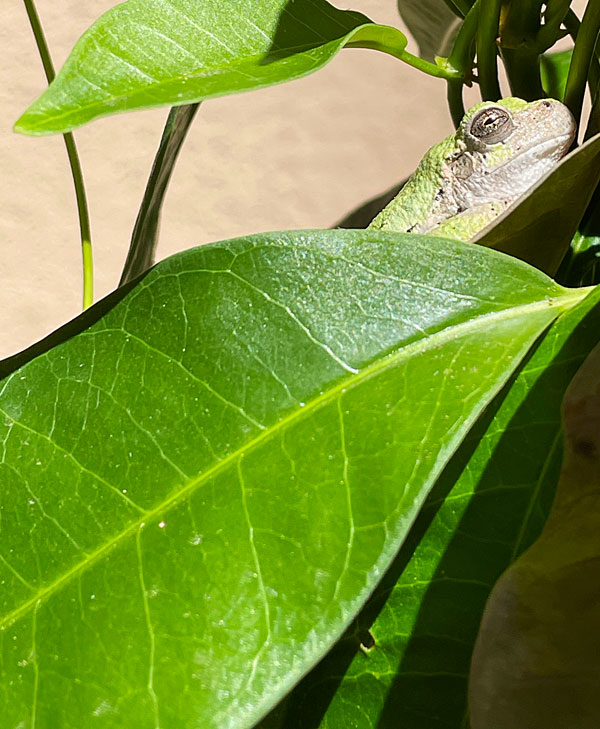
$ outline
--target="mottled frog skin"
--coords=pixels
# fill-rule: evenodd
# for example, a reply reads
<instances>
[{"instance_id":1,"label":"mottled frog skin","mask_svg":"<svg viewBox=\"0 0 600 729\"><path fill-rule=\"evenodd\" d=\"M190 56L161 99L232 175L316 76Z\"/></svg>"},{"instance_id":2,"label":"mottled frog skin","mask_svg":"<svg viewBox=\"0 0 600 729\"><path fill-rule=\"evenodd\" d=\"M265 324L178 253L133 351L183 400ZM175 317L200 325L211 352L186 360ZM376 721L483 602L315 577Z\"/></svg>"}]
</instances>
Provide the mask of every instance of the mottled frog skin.
<instances>
[{"instance_id":1,"label":"mottled frog skin","mask_svg":"<svg viewBox=\"0 0 600 729\"><path fill-rule=\"evenodd\" d=\"M497 102L483 102L469 109L456 132L432 147L426 154L401 191L371 223L369 228L400 232L412 232L467 241L471 239L555 166L568 151L575 136L576 124L567 107L552 98L528 102L510 96Z\"/></svg>"}]
</instances>

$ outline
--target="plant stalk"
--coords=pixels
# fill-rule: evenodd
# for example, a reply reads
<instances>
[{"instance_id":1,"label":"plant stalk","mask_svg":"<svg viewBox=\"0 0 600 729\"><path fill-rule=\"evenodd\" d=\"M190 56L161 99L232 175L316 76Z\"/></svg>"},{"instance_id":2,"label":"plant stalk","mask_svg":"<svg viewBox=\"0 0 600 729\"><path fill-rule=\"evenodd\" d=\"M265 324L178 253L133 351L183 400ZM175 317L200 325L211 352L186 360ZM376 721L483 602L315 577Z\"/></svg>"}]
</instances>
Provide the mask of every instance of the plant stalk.
<instances>
[{"instance_id":1,"label":"plant stalk","mask_svg":"<svg viewBox=\"0 0 600 729\"><path fill-rule=\"evenodd\" d=\"M537 49L523 48L503 48L501 54L506 70L512 94L527 101L531 101L544 97L544 91L541 83L540 62L540 57Z\"/></svg>"},{"instance_id":2,"label":"plant stalk","mask_svg":"<svg viewBox=\"0 0 600 729\"><path fill-rule=\"evenodd\" d=\"M93 259L89 213L86 194L80 162L74 138L71 132L63 135L71 170L76 196L80 233L82 256L83 280L83 310L87 309L93 302ZM55 72L48 47L37 11L33 0L23 0L48 83L52 82L55 77Z\"/></svg>"},{"instance_id":3,"label":"plant stalk","mask_svg":"<svg viewBox=\"0 0 600 729\"><path fill-rule=\"evenodd\" d=\"M479 21L477 31L477 60L478 76L482 99L496 101L501 97L501 93L498 80L496 40L499 30L500 13L502 0L482 0L479 12Z\"/></svg>"},{"instance_id":4,"label":"plant stalk","mask_svg":"<svg viewBox=\"0 0 600 729\"><path fill-rule=\"evenodd\" d=\"M472 7L466 16L458 32L451 52L448 60L451 66L455 68L461 72L466 76L471 74L475 52L475 43L479 18L479 13L481 0L476 0Z\"/></svg>"},{"instance_id":5,"label":"plant stalk","mask_svg":"<svg viewBox=\"0 0 600 729\"><path fill-rule=\"evenodd\" d=\"M580 118L586 84L594 55L596 43L600 29L600 0L589 0L588 4L578 30L566 84L564 102L569 108L577 120Z\"/></svg>"},{"instance_id":6,"label":"plant stalk","mask_svg":"<svg viewBox=\"0 0 600 729\"><path fill-rule=\"evenodd\" d=\"M471 82L475 52L475 44L479 14L480 0L476 0L464 19L458 32L451 52L448 59L449 65L459 71L463 75L463 81L449 80L447 88L447 98L450 111L455 128L457 128L465 112L462 94L462 87L464 82Z\"/></svg>"}]
</instances>

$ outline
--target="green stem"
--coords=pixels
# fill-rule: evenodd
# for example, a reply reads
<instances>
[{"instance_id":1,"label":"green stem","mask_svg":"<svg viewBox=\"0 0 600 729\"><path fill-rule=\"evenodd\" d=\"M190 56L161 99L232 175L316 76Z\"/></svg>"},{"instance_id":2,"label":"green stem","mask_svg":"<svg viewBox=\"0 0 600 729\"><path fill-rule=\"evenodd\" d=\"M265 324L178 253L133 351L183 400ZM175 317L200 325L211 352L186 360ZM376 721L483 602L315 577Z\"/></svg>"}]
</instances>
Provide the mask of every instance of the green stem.
<instances>
[{"instance_id":1,"label":"green stem","mask_svg":"<svg viewBox=\"0 0 600 729\"><path fill-rule=\"evenodd\" d=\"M465 111L462 93L463 84L458 81L449 81L447 85L447 99L450 112L455 129L458 127L465 113Z\"/></svg>"},{"instance_id":2,"label":"green stem","mask_svg":"<svg viewBox=\"0 0 600 729\"><path fill-rule=\"evenodd\" d=\"M476 0L465 17L458 31L452 50L448 59L449 66L459 71L463 77L463 81L449 80L447 86L447 100L454 125L456 129L465 113L462 95L462 86L466 81L470 85L472 77L475 52L475 41L479 16L480 0Z\"/></svg>"},{"instance_id":3,"label":"green stem","mask_svg":"<svg viewBox=\"0 0 600 729\"><path fill-rule=\"evenodd\" d=\"M153 265L158 240L160 216L167 189L177 158L200 103L171 107L155 158L135 224L128 253L119 284L121 286L141 275Z\"/></svg>"},{"instance_id":4,"label":"green stem","mask_svg":"<svg viewBox=\"0 0 600 729\"><path fill-rule=\"evenodd\" d=\"M598 61L596 57L592 62L589 75L591 102L591 108L587 126L584 136L584 141L600 132L600 72L598 66ZM599 40L596 45L598 49Z\"/></svg>"},{"instance_id":5,"label":"green stem","mask_svg":"<svg viewBox=\"0 0 600 729\"><path fill-rule=\"evenodd\" d=\"M503 48L501 54L506 70L512 94L527 101L538 99L544 97L544 91L541 83L540 64L540 58L537 50L523 47L518 49L512 48Z\"/></svg>"},{"instance_id":6,"label":"green stem","mask_svg":"<svg viewBox=\"0 0 600 729\"><path fill-rule=\"evenodd\" d=\"M600 0L589 0L582 20L578 30L566 84L564 101L577 120L580 118L586 84L595 49L596 42L600 28Z\"/></svg>"},{"instance_id":7,"label":"green stem","mask_svg":"<svg viewBox=\"0 0 600 729\"><path fill-rule=\"evenodd\" d=\"M481 0L477 33L477 60L478 76L482 99L496 101L501 97L501 93L498 80L497 65L496 39L498 34L501 4L501 0Z\"/></svg>"},{"instance_id":8,"label":"green stem","mask_svg":"<svg viewBox=\"0 0 600 729\"><path fill-rule=\"evenodd\" d=\"M74 139L71 132L63 135L69 161L75 189L79 222L82 253L83 277L83 309L88 308L93 302L93 262L89 214L81 166ZM52 82L55 76L55 72L39 17L34 4L34 0L24 0L24 3L48 83Z\"/></svg>"},{"instance_id":9,"label":"green stem","mask_svg":"<svg viewBox=\"0 0 600 729\"><path fill-rule=\"evenodd\" d=\"M592 98L594 98L596 91L600 85L600 67L598 41L596 44L595 56L592 60L589 72L589 85ZM577 39L580 23L579 19L573 11L569 10L564 20L565 27L575 43Z\"/></svg>"},{"instance_id":10,"label":"green stem","mask_svg":"<svg viewBox=\"0 0 600 729\"><path fill-rule=\"evenodd\" d=\"M466 76L470 76L472 71L473 61L475 53L475 42L479 18L480 4L481 0L475 2L465 17L457 34L452 51L449 57L450 66L457 69Z\"/></svg>"},{"instance_id":11,"label":"green stem","mask_svg":"<svg viewBox=\"0 0 600 729\"><path fill-rule=\"evenodd\" d=\"M543 97L544 93L541 82L539 48L536 40L540 30L541 16L541 0L522 0L502 5L505 10L501 16L500 41L500 52L508 77L512 94L529 101Z\"/></svg>"},{"instance_id":12,"label":"green stem","mask_svg":"<svg viewBox=\"0 0 600 729\"><path fill-rule=\"evenodd\" d=\"M430 62L403 50L398 53L396 57L402 60L406 63L434 77L441 78L447 80L462 80L462 74L458 71L450 67L442 67Z\"/></svg>"},{"instance_id":13,"label":"green stem","mask_svg":"<svg viewBox=\"0 0 600 729\"><path fill-rule=\"evenodd\" d=\"M369 39L361 40L359 36L357 40L353 40L346 44L346 48L352 48L371 49L386 53L395 57L433 77L440 78L447 80L453 80L462 79L462 74L455 69L451 68L449 64L445 66L439 66L412 54L399 47L376 40Z\"/></svg>"}]
</instances>

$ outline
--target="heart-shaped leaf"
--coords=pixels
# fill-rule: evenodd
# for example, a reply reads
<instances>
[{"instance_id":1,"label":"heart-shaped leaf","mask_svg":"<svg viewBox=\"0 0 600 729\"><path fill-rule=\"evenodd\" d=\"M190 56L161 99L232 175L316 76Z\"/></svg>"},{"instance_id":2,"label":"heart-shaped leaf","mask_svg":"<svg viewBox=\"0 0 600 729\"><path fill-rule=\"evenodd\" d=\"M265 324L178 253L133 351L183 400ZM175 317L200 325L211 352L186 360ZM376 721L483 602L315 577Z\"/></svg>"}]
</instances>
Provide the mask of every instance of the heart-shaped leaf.
<instances>
[{"instance_id":1,"label":"heart-shaped leaf","mask_svg":"<svg viewBox=\"0 0 600 729\"><path fill-rule=\"evenodd\" d=\"M526 264L478 246L417 236L341 230L260 235L191 250L160 263L107 313L97 307L68 329L69 338L10 373L0 385L0 427L2 443L0 697L5 725L80 729L87 726L153 728L250 727L324 655L358 612L397 552L435 479L472 425L544 329L586 294L563 289Z\"/></svg>"},{"instance_id":2,"label":"heart-shaped leaf","mask_svg":"<svg viewBox=\"0 0 600 729\"><path fill-rule=\"evenodd\" d=\"M324 0L133 0L129 0L107 12L82 36L54 81L17 121L15 129L26 134L63 133L99 117L114 113L159 106L188 104L208 98L274 85L309 74L329 62L345 44L401 52L406 45L406 37L396 29L371 23L368 18L357 12L339 10Z\"/></svg>"}]
</instances>

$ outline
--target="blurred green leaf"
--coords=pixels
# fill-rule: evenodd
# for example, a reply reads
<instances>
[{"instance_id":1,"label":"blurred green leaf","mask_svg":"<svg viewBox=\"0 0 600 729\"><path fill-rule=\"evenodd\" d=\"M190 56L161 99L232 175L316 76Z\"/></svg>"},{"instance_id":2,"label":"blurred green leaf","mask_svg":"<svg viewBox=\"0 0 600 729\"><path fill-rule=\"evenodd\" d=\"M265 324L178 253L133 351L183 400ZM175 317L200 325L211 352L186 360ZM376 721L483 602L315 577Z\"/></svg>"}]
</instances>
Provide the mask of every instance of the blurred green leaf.
<instances>
[{"instance_id":1,"label":"blurred green leaf","mask_svg":"<svg viewBox=\"0 0 600 729\"><path fill-rule=\"evenodd\" d=\"M600 668L600 532L598 528L600 511L600 346L596 346L574 378L564 398L563 428L565 435L564 457L555 501L541 536L502 576L495 586L486 608L474 652L469 692L470 717L473 729L561 729L568 726L590 729L600 726L600 702L597 689L597 678Z\"/></svg>"},{"instance_id":2,"label":"blurred green leaf","mask_svg":"<svg viewBox=\"0 0 600 729\"><path fill-rule=\"evenodd\" d=\"M535 269L483 247L420 236L342 230L267 234L201 247L163 261L111 307L102 302L63 331L64 340L10 373L0 385L3 499L2 506L0 698L4 725L77 729L90 726L180 729L252 726L326 653L351 622L392 561L436 478L473 424L548 325L586 293L562 289Z\"/></svg>"},{"instance_id":3,"label":"blurred green leaf","mask_svg":"<svg viewBox=\"0 0 600 729\"><path fill-rule=\"evenodd\" d=\"M444 0L398 0L398 6L399 12L410 32L418 44L420 56L432 62L436 56L447 57L450 53L457 33L462 20L450 9Z\"/></svg>"},{"instance_id":4,"label":"blurred green leaf","mask_svg":"<svg viewBox=\"0 0 600 729\"><path fill-rule=\"evenodd\" d=\"M547 96L563 101L564 97L565 88L571 60L572 56L572 49L551 53L545 53L540 56L540 65L542 85Z\"/></svg>"}]
</instances>

